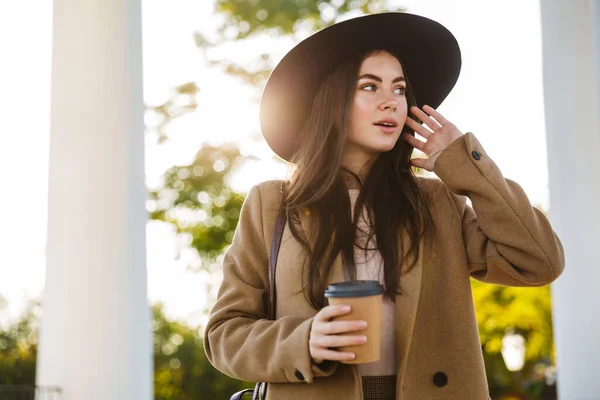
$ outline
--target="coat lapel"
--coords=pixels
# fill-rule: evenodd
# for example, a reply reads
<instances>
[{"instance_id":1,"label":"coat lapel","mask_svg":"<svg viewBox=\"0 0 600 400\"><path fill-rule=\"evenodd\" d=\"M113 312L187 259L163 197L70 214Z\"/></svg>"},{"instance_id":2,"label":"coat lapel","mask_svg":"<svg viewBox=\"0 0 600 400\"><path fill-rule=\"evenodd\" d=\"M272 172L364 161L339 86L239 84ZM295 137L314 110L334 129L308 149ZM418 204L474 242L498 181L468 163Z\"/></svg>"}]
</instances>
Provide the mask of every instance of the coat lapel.
<instances>
[{"instance_id":1,"label":"coat lapel","mask_svg":"<svg viewBox=\"0 0 600 400\"><path fill-rule=\"evenodd\" d=\"M402 294L396 296L396 344L397 342L396 356L398 369L401 373L405 370L414 327L416 319L417 310L421 288L424 259L424 242L422 239L419 244L417 261L410 271L406 272L408 265L402 265L402 274L400 280ZM408 243L407 235L403 235L400 240L404 241L404 249L407 249Z\"/></svg>"}]
</instances>

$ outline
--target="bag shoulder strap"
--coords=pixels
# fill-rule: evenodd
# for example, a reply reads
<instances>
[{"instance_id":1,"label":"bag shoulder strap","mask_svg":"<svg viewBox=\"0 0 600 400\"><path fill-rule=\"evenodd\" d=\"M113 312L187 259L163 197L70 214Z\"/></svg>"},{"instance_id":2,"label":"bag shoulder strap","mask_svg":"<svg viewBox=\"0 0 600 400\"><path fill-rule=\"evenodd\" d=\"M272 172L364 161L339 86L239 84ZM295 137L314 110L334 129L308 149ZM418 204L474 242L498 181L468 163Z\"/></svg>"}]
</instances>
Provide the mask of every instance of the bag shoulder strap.
<instances>
[{"instance_id":1,"label":"bag shoulder strap","mask_svg":"<svg viewBox=\"0 0 600 400\"><path fill-rule=\"evenodd\" d=\"M267 314L269 320L275 320L276 310L276 292L275 277L277 261L280 246L286 219L285 194L283 188L283 181L280 186L281 197L281 201L272 239L269 260L269 272L268 277L269 281L268 294L268 305Z\"/></svg>"}]
</instances>

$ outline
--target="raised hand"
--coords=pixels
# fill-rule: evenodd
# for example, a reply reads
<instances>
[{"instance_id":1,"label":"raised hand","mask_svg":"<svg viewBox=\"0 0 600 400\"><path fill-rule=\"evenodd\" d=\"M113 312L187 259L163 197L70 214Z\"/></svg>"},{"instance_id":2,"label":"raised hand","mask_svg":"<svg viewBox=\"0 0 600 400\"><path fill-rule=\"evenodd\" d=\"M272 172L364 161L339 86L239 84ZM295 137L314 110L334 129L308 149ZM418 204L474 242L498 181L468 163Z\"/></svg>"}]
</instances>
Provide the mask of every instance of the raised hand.
<instances>
[{"instance_id":1,"label":"raised hand","mask_svg":"<svg viewBox=\"0 0 600 400\"><path fill-rule=\"evenodd\" d=\"M441 152L455 140L462 136L462 132L458 128L430 106L425 105L422 110L415 106L411 107L411 113L422 121L422 125L407 115L406 125L423 137L426 141L422 141L408 134L403 134L403 139L417 149L423 152L429 158L423 159L411 159L411 165L431 171L433 171L436 160Z\"/></svg>"}]
</instances>

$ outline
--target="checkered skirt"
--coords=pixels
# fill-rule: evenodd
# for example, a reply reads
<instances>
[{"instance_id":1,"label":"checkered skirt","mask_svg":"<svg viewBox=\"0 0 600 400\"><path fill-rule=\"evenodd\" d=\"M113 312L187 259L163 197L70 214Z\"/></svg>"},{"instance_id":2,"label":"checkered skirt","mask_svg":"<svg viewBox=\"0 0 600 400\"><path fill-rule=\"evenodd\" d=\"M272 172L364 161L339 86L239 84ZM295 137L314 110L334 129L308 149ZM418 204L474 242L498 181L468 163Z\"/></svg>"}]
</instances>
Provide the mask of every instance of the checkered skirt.
<instances>
[{"instance_id":1,"label":"checkered skirt","mask_svg":"<svg viewBox=\"0 0 600 400\"><path fill-rule=\"evenodd\" d=\"M385 376L363 376L362 379L364 400L395 400L396 392L396 375L387 375Z\"/></svg>"}]
</instances>

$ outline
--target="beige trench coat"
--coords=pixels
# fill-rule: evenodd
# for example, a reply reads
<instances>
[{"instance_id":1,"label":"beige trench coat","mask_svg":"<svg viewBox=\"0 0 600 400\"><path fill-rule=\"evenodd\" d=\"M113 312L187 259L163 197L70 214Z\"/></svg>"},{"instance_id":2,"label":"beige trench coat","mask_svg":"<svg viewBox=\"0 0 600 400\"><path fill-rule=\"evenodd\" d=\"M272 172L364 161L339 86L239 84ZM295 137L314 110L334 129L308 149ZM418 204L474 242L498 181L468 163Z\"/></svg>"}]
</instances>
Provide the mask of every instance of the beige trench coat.
<instances>
[{"instance_id":1,"label":"beige trench coat","mask_svg":"<svg viewBox=\"0 0 600 400\"><path fill-rule=\"evenodd\" d=\"M564 255L562 246L544 214L532 206L520 186L504 177L472 133L467 133L452 143L437 159L434 172L441 179L419 178L426 196L432 201L430 207L435 226L435 234L421 243L417 265L401 276L402 294L396 298L397 378L397 400L481 400L489 397L469 277L486 282L514 286L541 286L554 281L564 270ZM280 250L276 275L277 297L277 321L267 321L263 295L268 284L268 256L280 198L279 181L268 181L253 187L246 199L232 244L226 253L223 265L224 278L204 335L205 352L211 363L223 373L238 379L269 382L267 396L269 400L331 399L362 400L362 382L354 366L337 362L326 362L320 368L312 364L308 345L312 319L317 312L306 300L301 291L303 251L286 226ZM341 257L337 258L329 282L343 281ZM467 196L472 201L472 207L466 203ZM301 224L309 224L305 217Z\"/></svg>"}]
</instances>

